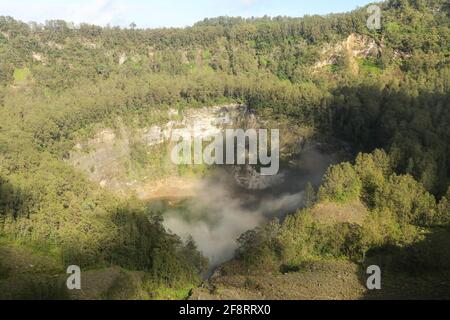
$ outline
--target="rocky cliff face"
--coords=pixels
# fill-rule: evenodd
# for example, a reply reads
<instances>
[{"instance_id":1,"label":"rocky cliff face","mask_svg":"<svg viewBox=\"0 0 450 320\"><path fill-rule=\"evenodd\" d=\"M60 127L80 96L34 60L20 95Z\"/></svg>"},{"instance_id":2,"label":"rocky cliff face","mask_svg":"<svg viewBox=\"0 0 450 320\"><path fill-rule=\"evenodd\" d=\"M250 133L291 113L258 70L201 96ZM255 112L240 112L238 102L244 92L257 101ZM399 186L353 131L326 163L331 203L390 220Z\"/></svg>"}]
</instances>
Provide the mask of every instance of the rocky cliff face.
<instances>
[{"instance_id":1,"label":"rocky cliff face","mask_svg":"<svg viewBox=\"0 0 450 320\"><path fill-rule=\"evenodd\" d=\"M216 135L226 128L241 126L243 122L248 123L257 121L254 115L245 105L233 104L232 105L218 106L190 109L182 113L175 110L168 110L168 122L137 130L133 130L124 126L119 129L106 128L101 131L92 139L78 143L72 152L68 161L76 168L86 173L91 180L97 182L103 187L120 194L127 194L136 190L143 199L150 194L143 191L143 186L148 186L154 176L164 179L169 177L160 176L161 159L169 156L163 146L167 146L175 129L185 129L197 137L207 138ZM144 149L153 163L153 169L146 170L147 176L140 177L140 179L132 178L130 171L133 161L133 148L137 144ZM160 158L152 157L156 153L160 153ZM163 184L160 181L154 185Z\"/></svg>"},{"instance_id":2,"label":"rocky cliff face","mask_svg":"<svg viewBox=\"0 0 450 320\"><path fill-rule=\"evenodd\" d=\"M245 105L234 104L229 105L190 109L180 113L175 110L168 110L166 122L139 129L133 129L122 125L115 129L105 128L97 133L94 138L78 143L72 152L68 161L76 168L82 171L93 181L119 195L128 196L134 193L142 200L171 199L189 198L195 196L195 190L203 185L201 180L180 175L180 167L170 161L171 141L174 130L179 129L187 130L194 137L198 137L205 140L223 132L226 128L264 128L271 129L272 125L256 116L256 114ZM261 176L252 165L232 166L232 175L238 184L242 187L249 190L262 190L281 183L284 178L283 173L273 176ZM282 154L288 146L296 146L301 149L304 142L305 133L290 125L277 125L276 129L280 129L281 150Z\"/></svg>"},{"instance_id":3,"label":"rocky cliff face","mask_svg":"<svg viewBox=\"0 0 450 320\"><path fill-rule=\"evenodd\" d=\"M244 105L239 105L234 105L218 106L210 107L206 107L199 109L190 109L181 115L181 120L170 120L167 124L160 126L153 126L149 128L143 129L142 134L148 146L154 146L169 141L172 135L174 129L184 129L191 133L192 136L198 137L203 139L214 136L220 133L226 128L236 127L243 122L255 121L255 115ZM170 110L168 116L172 118L178 116L178 112Z\"/></svg>"},{"instance_id":4,"label":"rocky cliff face","mask_svg":"<svg viewBox=\"0 0 450 320\"><path fill-rule=\"evenodd\" d=\"M368 58L370 57L375 58L379 56L382 51L382 46L376 43L372 38L362 35L354 34L350 34L347 39L341 42L334 45L328 45L324 47L320 53L321 57L320 61L316 63L313 67L314 70L317 70L327 66L335 64L339 59L341 57L346 54L351 58ZM355 65L354 68L358 68Z\"/></svg>"}]
</instances>

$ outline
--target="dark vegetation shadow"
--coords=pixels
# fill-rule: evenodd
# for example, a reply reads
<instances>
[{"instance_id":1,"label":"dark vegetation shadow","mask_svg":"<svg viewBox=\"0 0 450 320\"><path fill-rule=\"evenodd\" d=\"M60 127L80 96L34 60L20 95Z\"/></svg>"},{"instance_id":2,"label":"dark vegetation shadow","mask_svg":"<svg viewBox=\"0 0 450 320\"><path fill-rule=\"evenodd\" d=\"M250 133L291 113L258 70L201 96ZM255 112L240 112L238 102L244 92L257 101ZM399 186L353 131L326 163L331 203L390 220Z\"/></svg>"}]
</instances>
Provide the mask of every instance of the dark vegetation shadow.
<instances>
[{"instance_id":1,"label":"dark vegetation shadow","mask_svg":"<svg viewBox=\"0 0 450 320\"><path fill-rule=\"evenodd\" d=\"M1 224L8 214L15 219L22 217L29 217L30 213L29 207L28 203L31 198L31 194L25 190L21 188L14 186L11 182L4 178L5 177L0 176L0 222Z\"/></svg>"},{"instance_id":2,"label":"dark vegetation shadow","mask_svg":"<svg viewBox=\"0 0 450 320\"><path fill-rule=\"evenodd\" d=\"M395 171L399 174L411 174L416 180L420 182L432 193L440 197L447 191L450 179L450 159L448 152L450 145L450 137L448 131L448 125L450 121L450 93L440 93L433 90L424 88L419 94L413 92L408 88L396 88L389 85L382 89L375 85L340 86L333 92L332 113L331 119L322 118L319 122L325 124L327 128L331 128L333 134L351 143L357 152L371 152L377 148L383 148L392 156L396 166Z\"/></svg>"},{"instance_id":3,"label":"dark vegetation shadow","mask_svg":"<svg viewBox=\"0 0 450 320\"><path fill-rule=\"evenodd\" d=\"M394 165L394 171L398 174L410 174L439 200L447 191L450 179L450 158L448 153L450 140L447 128L450 121L450 93L441 93L425 89L414 95L408 88L396 88L388 86L381 90L375 86L343 86L334 92L334 111L332 121L333 133L352 143L357 150L370 152L375 148L383 148L388 152ZM368 291L364 299L450 299L450 228L446 228L428 228L423 240L404 247L389 245L379 248L370 249L359 276L362 284L366 286L367 277L366 270L369 265L381 266L382 273L382 290ZM442 218L448 222L449 209L442 208ZM370 206L374 204L370 201L366 204Z\"/></svg>"},{"instance_id":4,"label":"dark vegetation shadow","mask_svg":"<svg viewBox=\"0 0 450 320\"><path fill-rule=\"evenodd\" d=\"M366 274L367 267L373 265L380 266L382 275L381 280L382 289L367 291L363 299L383 299L406 300L414 299L423 300L445 300L450 299L450 252L448 248L450 247L450 228L436 228L421 241L409 246L404 247L394 246L387 246L370 250L367 255L367 258L360 270L360 280L362 285L366 286L367 278L370 276Z\"/></svg>"},{"instance_id":5,"label":"dark vegetation shadow","mask_svg":"<svg viewBox=\"0 0 450 320\"><path fill-rule=\"evenodd\" d=\"M109 237L109 241L100 244L101 250L93 252L90 247L83 250L76 246L62 245L61 256L45 259L40 251L34 252L33 243L20 243L10 239L0 242L0 299L13 300L65 300L73 297L66 287L67 274L64 269L70 265L78 265L82 271L82 278L89 273L82 282L82 287L98 292L96 285L103 287L105 283L109 283L98 298L109 299L126 299L137 297L145 289L149 294L160 286L168 288L196 284L201 282L201 275L206 271L207 261L198 251L193 241L184 242L177 236L166 231L162 224L162 218L140 206L125 205L115 209L110 215L114 229L114 237ZM1 179L0 191L1 219L5 218L8 213L13 215L13 219L18 219L27 206L27 199L22 192L16 192L12 184Z\"/></svg>"}]
</instances>

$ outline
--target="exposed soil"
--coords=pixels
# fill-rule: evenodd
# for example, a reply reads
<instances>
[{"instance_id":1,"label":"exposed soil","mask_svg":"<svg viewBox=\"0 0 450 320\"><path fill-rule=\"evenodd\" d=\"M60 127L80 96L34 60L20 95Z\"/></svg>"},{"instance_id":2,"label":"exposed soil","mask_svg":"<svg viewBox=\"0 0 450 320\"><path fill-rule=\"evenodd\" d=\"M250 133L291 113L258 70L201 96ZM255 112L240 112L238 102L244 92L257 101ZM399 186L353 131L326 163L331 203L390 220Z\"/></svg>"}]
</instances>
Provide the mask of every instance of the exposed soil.
<instances>
[{"instance_id":1,"label":"exposed soil","mask_svg":"<svg viewBox=\"0 0 450 320\"><path fill-rule=\"evenodd\" d=\"M221 275L213 277L205 287L195 290L190 299L195 300L308 300L351 300L362 299L366 293L366 289L359 280L359 269L357 265L346 261L335 261L331 262L324 262L312 264L295 273L278 274L267 273L259 275Z\"/></svg>"},{"instance_id":2,"label":"exposed soil","mask_svg":"<svg viewBox=\"0 0 450 320\"><path fill-rule=\"evenodd\" d=\"M232 269L228 275L226 271L220 271L201 287L193 291L190 300L378 300L382 299L395 300L438 300L450 298L450 271L443 270L439 271L413 274L406 272L397 272L390 269L382 269L382 290L367 290L366 283L368 276L362 266L348 261L328 261L310 263L301 267L298 272L283 273L272 273L268 272L259 274L247 275L237 272L237 276L232 274ZM230 268L229 263L225 268Z\"/></svg>"},{"instance_id":3,"label":"exposed soil","mask_svg":"<svg viewBox=\"0 0 450 320\"><path fill-rule=\"evenodd\" d=\"M200 179L176 177L171 177L169 178L153 182L149 182L138 187L136 191L139 198L140 199L148 202L160 200L177 201L194 197L201 188L203 183Z\"/></svg>"}]
</instances>

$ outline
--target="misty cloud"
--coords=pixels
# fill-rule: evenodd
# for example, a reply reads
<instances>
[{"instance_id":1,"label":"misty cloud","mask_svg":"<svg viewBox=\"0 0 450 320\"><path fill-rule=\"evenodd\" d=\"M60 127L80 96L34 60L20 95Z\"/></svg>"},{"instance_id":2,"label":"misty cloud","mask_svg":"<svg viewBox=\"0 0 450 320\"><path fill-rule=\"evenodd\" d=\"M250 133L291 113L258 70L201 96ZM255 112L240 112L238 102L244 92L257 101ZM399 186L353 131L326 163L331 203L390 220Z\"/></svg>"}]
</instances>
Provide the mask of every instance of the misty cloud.
<instances>
[{"instance_id":1,"label":"misty cloud","mask_svg":"<svg viewBox=\"0 0 450 320\"><path fill-rule=\"evenodd\" d=\"M174 209L166 212L164 225L167 229L185 239L192 236L202 253L211 260L209 264L213 267L232 258L237 247L236 241L241 234L258 226L265 222L274 218L282 218L300 208L304 207L304 191L308 182L312 182L315 186L319 184L327 167L336 161L335 157L312 148L305 151L287 167L283 168L279 174L280 179L274 179L272 185L263 184L266 189L262 190L242 188L241 184L236 180L233 170L218 169L214 175L204 181L196 197L185 202L182 209Z\"/></svg>"}]
</instances>

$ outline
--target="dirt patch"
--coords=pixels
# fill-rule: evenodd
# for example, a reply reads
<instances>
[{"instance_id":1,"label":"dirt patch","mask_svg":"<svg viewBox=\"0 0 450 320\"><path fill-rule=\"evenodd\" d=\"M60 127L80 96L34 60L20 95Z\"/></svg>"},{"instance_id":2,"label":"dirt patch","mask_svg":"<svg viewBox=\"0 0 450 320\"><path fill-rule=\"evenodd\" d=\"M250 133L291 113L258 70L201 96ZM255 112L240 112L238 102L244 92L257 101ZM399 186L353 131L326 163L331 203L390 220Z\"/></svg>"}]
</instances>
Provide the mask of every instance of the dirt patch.
<instances>
[{"instance_id":1,"label":"dirt patch","mask_svg":"<svg viewBox=\"0 0 450 320\"><path fill-rule=\"evenodd\" d=\"M366 288L361 284L359 274L359 268L356 264L345 261L332 261L311 264L302 268L299 272L282 274L246 275L238 275L220 276L210 280L210 283L202 288L194 290L190 300L303 300L354 300L363 298L366 292Z\"/></svg>"},{"instance_id":2,"label":"dirt patch","mask_svg":"<svg viewBox=\"0 0 450 320\"><path fill-rule=\"evenodd\" d=\"M138 187L136 191L139 199L145 201L168 200L174 200L176 201L191 198L195 196L201 190L202 184L201 180L197 179L189 178L173 177L157 181L145 183Z\"/></svg>"}]
</instances>

